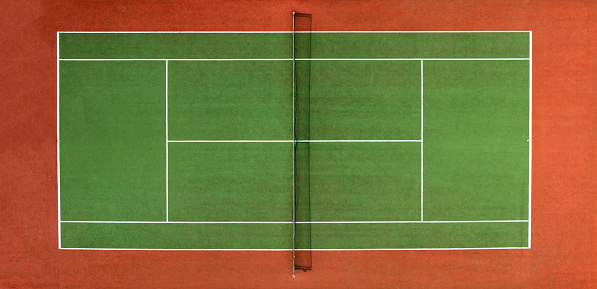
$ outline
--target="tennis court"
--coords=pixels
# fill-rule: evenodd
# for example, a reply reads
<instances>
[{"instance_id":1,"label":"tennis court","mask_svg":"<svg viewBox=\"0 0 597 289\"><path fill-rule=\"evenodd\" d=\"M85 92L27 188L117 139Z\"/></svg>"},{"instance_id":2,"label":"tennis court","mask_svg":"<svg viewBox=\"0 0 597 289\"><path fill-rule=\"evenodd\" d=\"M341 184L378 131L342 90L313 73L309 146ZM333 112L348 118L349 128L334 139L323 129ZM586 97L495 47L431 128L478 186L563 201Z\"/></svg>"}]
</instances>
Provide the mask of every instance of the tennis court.
<instances>
[{"instance_id":1,"label":"tennis court","mask_svg":"<svg viewBox=\"0 0 597 289\"><path fill-rule=\"evenodd\" d=\"M299 34L295 40L292 32L102 33L60 32L58 38L59 237L61 249L292 250L294 244L298 250L531 248L530 128L531 32L316 32ZM292 45L308 43L309 49L298 51ZM298 189L294 207L293 184Z\"/></svg>"}]
</instances>

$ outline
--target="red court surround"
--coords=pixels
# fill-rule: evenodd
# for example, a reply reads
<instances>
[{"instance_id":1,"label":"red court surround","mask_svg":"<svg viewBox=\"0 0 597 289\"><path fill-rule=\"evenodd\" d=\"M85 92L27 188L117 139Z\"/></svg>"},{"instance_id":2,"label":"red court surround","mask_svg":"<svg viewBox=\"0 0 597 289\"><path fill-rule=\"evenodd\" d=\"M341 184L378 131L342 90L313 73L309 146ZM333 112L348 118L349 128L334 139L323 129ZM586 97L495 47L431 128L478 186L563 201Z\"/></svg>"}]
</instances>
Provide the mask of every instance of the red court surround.
<instances>
[{"instance_id":1,"label":"red court surround","mask_svg":"<svg viewBox=\"0 0 597 289\"><path fill-rule=\"evenodd\" d=\"M3 1L0 5L1 38L0 53L0 288L386 288L597 288L596 241L597 156L595 148L597 137L597 71L596 67L597 31L597 1L569 0L435 1L429 0L379 1L197 1L130 0L126 1L30 0L26 1ZM333 251L313 253L314 271L291 277L291 252L145 251L84 251L58 250L56 155L56 31L109 31L292 30L292 11L313 13L313 30L533 30L533 151L532 250L415 251Z\"/></svg>"}]
</instances>

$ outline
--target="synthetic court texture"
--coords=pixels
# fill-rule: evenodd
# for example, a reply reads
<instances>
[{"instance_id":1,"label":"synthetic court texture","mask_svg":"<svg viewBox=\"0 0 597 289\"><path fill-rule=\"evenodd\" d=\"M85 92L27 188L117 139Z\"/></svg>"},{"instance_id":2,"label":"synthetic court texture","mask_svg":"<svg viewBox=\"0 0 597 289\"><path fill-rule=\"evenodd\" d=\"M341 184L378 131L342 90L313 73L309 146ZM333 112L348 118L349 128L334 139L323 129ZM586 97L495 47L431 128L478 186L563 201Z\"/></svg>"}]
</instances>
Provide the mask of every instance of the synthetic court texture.
<instances>
[{"instance_id":1,"label":"synthetic court texture","mask_svg":"<svg viewBox=\"0 0 597 289\"><path fill-rule=\"evenodd\" d=\"M292 249L292 33L276 33L59 33L59 140L60 248L178 249ZM310 63L310 139L298 140L309 145L312 249L437 249L460 248L530 248L530 90L531 36L529 32L451 33L312 33L311 58L296 61Z\"/></svg>"}]
</instances>

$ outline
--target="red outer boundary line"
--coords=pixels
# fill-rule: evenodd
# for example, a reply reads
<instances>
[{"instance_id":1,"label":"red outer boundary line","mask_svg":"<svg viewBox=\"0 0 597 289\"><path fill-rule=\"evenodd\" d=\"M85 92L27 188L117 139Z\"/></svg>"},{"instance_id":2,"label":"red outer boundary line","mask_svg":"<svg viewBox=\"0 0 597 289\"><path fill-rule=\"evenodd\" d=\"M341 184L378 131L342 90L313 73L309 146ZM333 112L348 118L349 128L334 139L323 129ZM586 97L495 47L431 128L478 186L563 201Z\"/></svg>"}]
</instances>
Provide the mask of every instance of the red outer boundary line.
<instances>
[{"instance_id":1,"label":"red outer boundary line","mask_svg":"<svg viewBox=\"0 0 597 289\"><path fill-rule=\"evenodd\" d=\"M596 203L597 173L595 164L597 76L595 48L597 43L596 1L465 0L443 1L200 1L129 1L32 0L28 1L3 1L0 10L0 24L2 28L0 94L0 288L334 288L596 288ZM291 252L153 251L86 251L58 250L57 227L56 128L56 31L178 31L183 30L278 31L291 29L292 11L312 13L314 30L516 30L533 31L533 167L532 250L416 251L337 251L313 252L314 271L291 277Z\"/></svg>"}]
</instances>

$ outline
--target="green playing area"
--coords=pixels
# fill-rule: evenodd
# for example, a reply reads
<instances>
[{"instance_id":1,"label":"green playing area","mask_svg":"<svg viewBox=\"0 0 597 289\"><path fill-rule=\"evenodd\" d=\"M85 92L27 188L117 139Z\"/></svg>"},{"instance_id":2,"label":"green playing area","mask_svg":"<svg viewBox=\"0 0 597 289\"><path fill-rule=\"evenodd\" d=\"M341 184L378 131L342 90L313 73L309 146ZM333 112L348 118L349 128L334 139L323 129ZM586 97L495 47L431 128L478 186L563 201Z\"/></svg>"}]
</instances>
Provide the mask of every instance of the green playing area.
<instances>
[{"instance_id":1,"label":"green playing area","mask_svg":"<svg viewBox=\"0 0 597 289\"><path fill-rule=\"evenodd\" d=\"M58 66L59 209L60 247L87 249L203 249L292 250L293 239L293 32L245 33L70 33L59 33ZM530 248L530 32L373 33L353 32L310 32L310 59L297 55L296 65L300 72L307 63L311 81L300 85L309 89L308 122L297 115L300 127L308 126L309 138L296 140L308 150L308 155L297 152L297 163L308 157L310 218L297 218L297 239L308 224L312 249L437 249Z\"/></svg>"}]
</instances>

